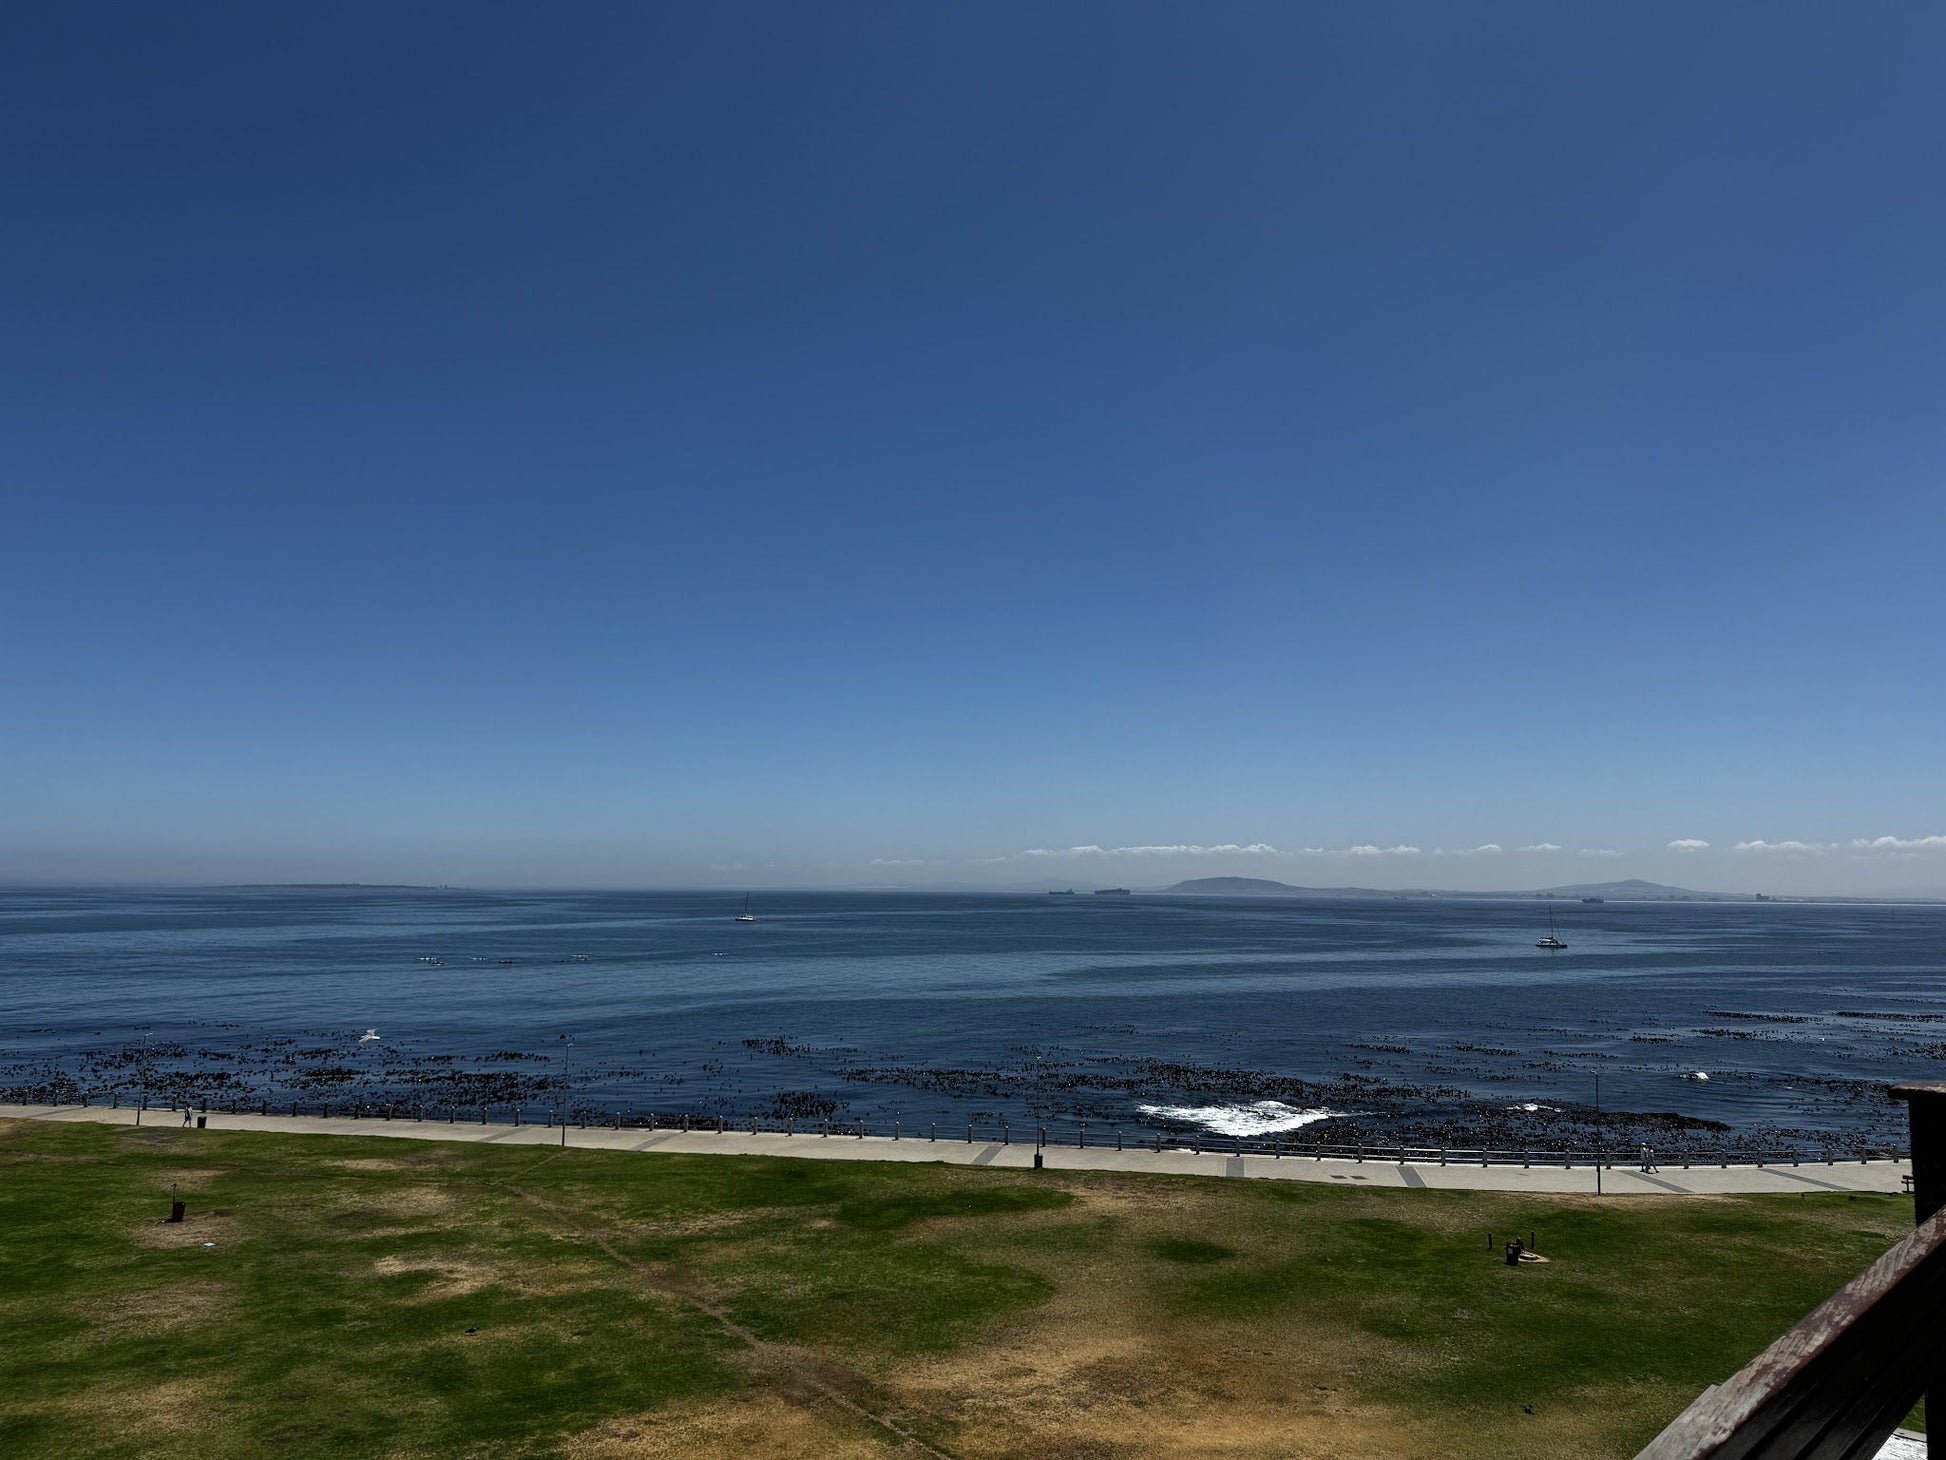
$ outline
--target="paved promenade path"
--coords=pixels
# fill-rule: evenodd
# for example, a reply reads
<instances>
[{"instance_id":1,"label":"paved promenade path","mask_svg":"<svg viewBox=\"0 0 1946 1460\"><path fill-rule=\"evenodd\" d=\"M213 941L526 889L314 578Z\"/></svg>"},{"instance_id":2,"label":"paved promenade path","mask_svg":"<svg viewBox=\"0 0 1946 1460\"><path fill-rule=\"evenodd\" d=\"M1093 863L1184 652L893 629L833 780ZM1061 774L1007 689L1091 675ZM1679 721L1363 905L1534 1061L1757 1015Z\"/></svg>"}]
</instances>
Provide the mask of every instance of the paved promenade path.
<instances>
[{"instance_id":1,"label":"paved promenade path","mask_svg":"<svg viewBox=\"0 0 1946 1460\"><path fill-rule=\"evenodd\" d=\"M1289 1180L1403 1188L1577 1194L1595 1194L1598 1176L1592 1167L1448 1164L1256 1155L1049 1146L1042 1152L1047 1168ZM857 1160L927 1162L1007 1168L1032 1167L1033 1144L909 1138L625 1130L570 1127L565 1143L578 1149ZM1600 1172L1600 1191L1611 1196L1805 1193L1822 1191L1900 1193L1911 1168L1908 1160L1753 1166L1659 1166L1650 1173L1619 1164ZM560 1145L563 1133L558 1127L397 1119L211 1113L207 1117L210 1129L316 1135L348 1135L522 1146ZM0 1119L134 1125L137 1112L124 1108L0 1105ZM180 1112L151 1109L142 1123L180 1129Z\"/></svg>"}]
</instances>

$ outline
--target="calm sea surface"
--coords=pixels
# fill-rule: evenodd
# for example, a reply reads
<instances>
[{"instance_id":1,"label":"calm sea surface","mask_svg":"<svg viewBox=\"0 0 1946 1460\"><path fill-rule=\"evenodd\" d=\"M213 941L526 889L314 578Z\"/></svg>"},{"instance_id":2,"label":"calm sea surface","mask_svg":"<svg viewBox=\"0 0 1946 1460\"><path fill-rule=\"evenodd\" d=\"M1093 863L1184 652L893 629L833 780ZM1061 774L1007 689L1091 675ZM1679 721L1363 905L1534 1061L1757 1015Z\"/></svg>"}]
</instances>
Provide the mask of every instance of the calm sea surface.
<instances>
[{"instance_id":1,"label":"calm sea surface","mask_svg":"<svg viewBox=\"0 0 1946 1460\"><path fill-rule=\"evenodd\" d=\"M1533 1121L1594 1107L1616 1111L1671 1112L1725 1123L1737 1132L1897 1140L1902 1118L1877 1092L1889 1081L1940 1074L1946 1049L1946 908L1783 904L1553 904L1566 952L1536 950L1547 907L1534 901L1366 901L793 893L757 894L755 924L736 924L740 895L249 889L169 892L0 891L0 1085L19 1095L66 1077L98 1092L151 1087L282 1098L391 1091L545 1105L567 1088L584 1109L963 1123L967 1118L1288 1127L1312 1109L1423 1125L1442 1113L1534 1109Z\"/></svg>"}]
</instances>

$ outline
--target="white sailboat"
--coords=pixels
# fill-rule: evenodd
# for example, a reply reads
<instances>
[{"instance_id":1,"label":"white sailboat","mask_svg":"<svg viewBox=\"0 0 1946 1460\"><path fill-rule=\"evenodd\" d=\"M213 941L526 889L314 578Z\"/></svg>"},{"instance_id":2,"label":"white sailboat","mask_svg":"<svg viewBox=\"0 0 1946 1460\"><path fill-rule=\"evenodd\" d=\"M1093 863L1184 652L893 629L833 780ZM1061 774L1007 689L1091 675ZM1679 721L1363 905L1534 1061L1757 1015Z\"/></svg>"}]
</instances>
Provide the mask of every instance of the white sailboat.
<instances>
[{"instance_id":1,"label":"white sailboat","mask_svg":"<svg viewBox=\"0 0 1946 1460\"><path fill-rule=\"evenodd\" d=\"M1551 905L1548 910L1549 926L1548 934L1536 942L1536 947L1549 950L1558 950L1568 948L1567 944L1556 936L1553 913Z\"/></svg>"},{"instance_id":2,"label":"white sailboat","mask_svg":"<svg viewBox=\"0 0 1946 1460\"><path fill-rule=\"evenodd\" d=\"M736 916L735 921L742 923L753 923L756 919L750 909L750 895L746 893L745 905L742 912Z\"/></svg>"}]
</instances>

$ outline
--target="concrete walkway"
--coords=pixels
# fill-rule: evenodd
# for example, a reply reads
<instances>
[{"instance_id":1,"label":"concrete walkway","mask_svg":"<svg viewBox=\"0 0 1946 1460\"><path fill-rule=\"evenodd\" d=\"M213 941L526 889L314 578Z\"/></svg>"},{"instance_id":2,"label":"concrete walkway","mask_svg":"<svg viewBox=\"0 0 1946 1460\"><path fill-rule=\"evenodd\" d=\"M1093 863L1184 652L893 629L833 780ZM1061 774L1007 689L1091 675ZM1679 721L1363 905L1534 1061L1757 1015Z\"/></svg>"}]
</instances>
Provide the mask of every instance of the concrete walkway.
<instances>
[{"instance_id":1,"label":"concrete walkway","mask_svg":"<svg viewBox=\"0 0 1946 1460\"><path fill-rule=\"evenodd\" d=\"M1042 1153L1048 1169L1293 1180L1400 1188L1575 1194L1595 1194L1598 1174L1590 1167L1440 1164L1340 1159L1049 1146ZM570 1127L565 1142L576 1149L855 1160L927 1162L1007 1168L1031 1168L1034 1150L1027 1144L809 1134L682 1132ZM1608 1196L1840 1192L1900 1193L1910 1172L1909 1161L1873 1160L1799 1165L1658 1167L1652 1173L1617 1165L1600 1172L1600 1191ZM211 1129L314 1135L350 1135L519 1146L560 1146L560 1128L396 1119L211 1113L207 1117ZM135 1125L137 1112L124 1108L0 1105L0 1119ZM180 1112L151 1109L142 1123L166 1129L182 1129Z\"/></svg>"}]
</instances>

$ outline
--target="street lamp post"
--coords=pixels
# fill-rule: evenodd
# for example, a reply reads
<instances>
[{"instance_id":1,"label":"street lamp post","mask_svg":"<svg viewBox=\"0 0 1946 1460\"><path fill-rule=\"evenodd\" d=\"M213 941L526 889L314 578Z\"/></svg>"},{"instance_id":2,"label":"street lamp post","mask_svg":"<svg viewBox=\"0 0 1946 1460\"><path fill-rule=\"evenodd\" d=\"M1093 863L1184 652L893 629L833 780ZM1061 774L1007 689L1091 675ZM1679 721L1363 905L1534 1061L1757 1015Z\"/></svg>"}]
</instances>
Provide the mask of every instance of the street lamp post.
<instances>
[{"instance_id":1,"label":"street lamp post","mask_svg":"<svg viewBox=\"0 0 1946 1460\"><path fill-rule=\"evenodd\" d=\"M142 1032L143 1046L141 1078L141 1093L137 1104L135 1124L140 1126L149 1091L149 1051L150 1029L145 1026Z\"/></svg>"},{"instance_id":2,"label":"street lamp post","mask_svg":"<svg viewBox=\"0 0 1946 1460\"><path fill-rule=\"evenodd\" d=\"M572 1109L571 1054L573 1043L572 1033L564 1033L558 1037L562 1041L563 1057L563 1083L566 1100L566 1107L563 1111L561 1121L560 1144L565 1149L568 1123Z\"/></svg>"},{"instance_id":3,"label":"street lamp post","mask_svg":"<svg viewBox=\"0 0 1946 1460\"><path fill-rule=\"evenodd\" d=\"M1599 1147L1601 1140L1599 1121L1596 1123L1598 1149L1596 1155L1596 1195L1602 1195L1602 1157ZM1600 1080L1600 1071L1597 1067L1594 1074L1595 1111L1598 1118L1601 1111Z\"/></svg>"}]
</instances>

